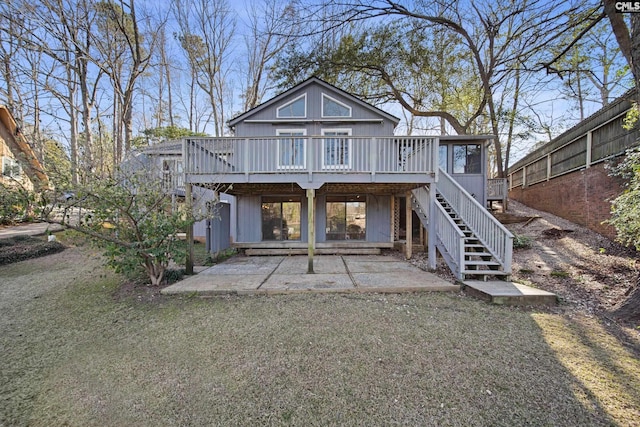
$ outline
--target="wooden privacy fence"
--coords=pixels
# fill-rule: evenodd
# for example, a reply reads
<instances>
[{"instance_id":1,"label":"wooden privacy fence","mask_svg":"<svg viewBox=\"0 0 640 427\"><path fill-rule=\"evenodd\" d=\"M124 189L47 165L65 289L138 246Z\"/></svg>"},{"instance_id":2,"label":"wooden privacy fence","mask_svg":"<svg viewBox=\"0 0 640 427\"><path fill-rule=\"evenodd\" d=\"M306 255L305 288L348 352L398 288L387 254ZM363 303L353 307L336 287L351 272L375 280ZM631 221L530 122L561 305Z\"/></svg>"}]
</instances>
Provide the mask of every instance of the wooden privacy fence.
<instances>
[{"instance_id":1,"label":"wooden privacy fence","mask_svg":"<svg viewBox=\"0 0 640 427\"><path fill-rule=\"evenodd\" d=\"M639 144L640 133L637 125L631 130L623 129L623 121L627 112L631 107L629 100L632 95L629 93L618 99L539 149L528 155L509 169L508 178L509 189L520 187L526 187L555 177L586 168L620 154L629 148Z\"/></svg>"}]
</instances>

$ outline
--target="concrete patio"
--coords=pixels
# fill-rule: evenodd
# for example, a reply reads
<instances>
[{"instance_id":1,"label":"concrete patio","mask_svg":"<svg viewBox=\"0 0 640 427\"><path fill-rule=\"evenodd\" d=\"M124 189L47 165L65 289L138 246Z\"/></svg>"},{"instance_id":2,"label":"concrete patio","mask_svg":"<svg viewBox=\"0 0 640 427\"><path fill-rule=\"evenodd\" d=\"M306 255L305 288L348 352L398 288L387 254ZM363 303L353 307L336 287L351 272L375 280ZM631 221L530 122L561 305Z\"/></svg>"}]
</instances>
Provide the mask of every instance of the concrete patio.
<instances>
[{"instance_id":1,"label":"concrete patio","mask_svg":"<svg viewBox=\"0 0 640 427\"><path fill-rule=\"evenodd\" d=\"M255 256L251 257L237 256L202 271L162 290L163 294L195 293L204 295L219 294L269 294L307 292L378 292L385 293L435 291L460 291L460 286L446 281L432 274L391 256L377 255L321 255L314 258L314 274L307 274L307 256Z\"/></svg>"}]
</instances>

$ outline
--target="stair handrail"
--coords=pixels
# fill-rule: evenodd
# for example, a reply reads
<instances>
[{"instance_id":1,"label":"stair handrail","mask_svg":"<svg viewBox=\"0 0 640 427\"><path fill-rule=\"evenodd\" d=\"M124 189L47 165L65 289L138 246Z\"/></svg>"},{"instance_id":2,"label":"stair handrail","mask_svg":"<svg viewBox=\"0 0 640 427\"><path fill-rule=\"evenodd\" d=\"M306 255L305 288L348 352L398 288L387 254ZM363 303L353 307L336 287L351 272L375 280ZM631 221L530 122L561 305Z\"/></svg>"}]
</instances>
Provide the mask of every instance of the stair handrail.
<instances>
[{"instance_id":1,"label":"stair handrail","mask_svg":"<svg viewBox=\"0 0 640 427\"><path fill-rule=\"evenodd\" d=\"M465 236L444 208L440 203L435 203L435 221L437 241L437 245L445 261L458 280L462 280L464 276L464 254Z\"/></svg>"},{"instance_id":2,"label":"stair handrail","mask_svg":"<svg viewBox=\"0 0 640 427\"><path fill-rule=\"evenodd\" d=\"M511 265L513 250L513 235L471 195L457 182L443 170L439 169L439 179L436 185L436 189L476 236L479 240L501 265L504 273L511 273Z\"/></svg>"},{"instance_id":3,"label":"stair handrail","mask_svg":"<svg viewBox=\"0 0 640 427\"><path fill-rule=\"evenodd\" d=\"M424 217L429 222L429 189L427 186L423 186L412 190L413 200L417 202L421 209Z\"/></svg>"}]
</instances>

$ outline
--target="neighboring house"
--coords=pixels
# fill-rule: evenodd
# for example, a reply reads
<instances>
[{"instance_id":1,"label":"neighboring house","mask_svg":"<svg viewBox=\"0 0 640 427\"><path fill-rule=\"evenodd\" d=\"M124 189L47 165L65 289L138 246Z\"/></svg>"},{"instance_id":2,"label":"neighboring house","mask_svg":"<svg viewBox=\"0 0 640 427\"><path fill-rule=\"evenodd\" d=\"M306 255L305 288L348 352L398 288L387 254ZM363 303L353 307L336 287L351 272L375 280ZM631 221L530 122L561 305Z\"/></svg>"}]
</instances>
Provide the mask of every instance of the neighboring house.
<instances>
[{"instance_id":1,"label":"neighboring house","mask_svg":"<svg viewBox=\"0 0 640 427\"><path fill-rule=\"evenodd\" d=\"M512 236L486 210L486 155L487 137L393 136L399 119L315 77L307 80L229 121L235 136L222 138L184 138L183 143L184 181L207 189L222 184L232 186L227 192L236 197L237 204L234 246L252 254L291 253L321 253L372 253L401 244L410 258L415 238L423 237L429 249L429 264L435 268L436 246L458 278L510 274ZM458 181L469 190L464 192Z\"/></svg>"},{"instance_id":2,"label":"neighboring house","mask_svg":"<svg viewBox=\"0 0 640 427\"><path fill-rule=\"evenodd\" d=\"M121 168L143 169L156 179L161 180L164 190L171 194L175 204L184 202L185 192L182 156L182 141L168 141L155 144L151 146L132 151L123 164ZM200 187L193 187L194 208L199 209L207 209L207 203L215 199L214 191ZM204 220L194 223L194 239L205 242L208 230L208 222ZM233 196L222 193L219 197L220 201L231 204L231 212L235 213L235 202ZM235 216L231 217L233 231L235 225ZM235 240L235 235L231 234L231 241Z\"/></svg>"},{"instance_id":3,"label":"neighboring house","mask_svg":"<svg viewBox=\"0 0 640 427\"><path fill-rule=\"evenodd\" d=\"M603 221L610 219L611 201L623 191L621 179L608 176L607 161L624 154L626 149L640 144L640 129L638 124L631 130L623 129L623 122L635 96L632 90L528 155L509 168L509 197L537 209L549 212L591 229L612 239L616 237L615 229Z\"/></svg>"},{"instance_id":4,"label":"neighboring house","mask_svg":"<svg viewBox=\"0 0 640 427\"><path fill-rule=\"evenodd\" d=\"M35 190L43 189L48 187L49 181L43 167L37 158L33 150L21 132L9 110L4 106L0 106L0 161L1 166L0 183L9 186L20 186L30 191Z\"/></svg>"}]
</instances>

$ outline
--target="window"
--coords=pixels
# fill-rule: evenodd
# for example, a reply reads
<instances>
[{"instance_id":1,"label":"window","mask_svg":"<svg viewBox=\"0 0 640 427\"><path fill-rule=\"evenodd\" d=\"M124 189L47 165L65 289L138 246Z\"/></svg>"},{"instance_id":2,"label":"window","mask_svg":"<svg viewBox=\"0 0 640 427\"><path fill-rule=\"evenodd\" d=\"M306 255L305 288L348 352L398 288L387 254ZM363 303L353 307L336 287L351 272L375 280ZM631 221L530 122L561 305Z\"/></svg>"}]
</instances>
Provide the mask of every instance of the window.
<instances>
[{"instance_id":1,"label":"window","mask_svg":"<svg viewBox=\"0 0 640 427\"><path fill-rule=\"evenodd\" d=\"M479 174L482 170L481 165L481 148L479 144L469 144L465 145L453 145L453 173Z\"/></svg>"},{"instance_id":2,"label":"window","mask_svg":"<svg viewBox=\"0 0 640 427\"><path fill-rule=\"evenodd\" d=\"M304 94L278 108L277 109L277 118L306 118L306 94Z\"/></svg>"},{"instance_id":3,"label":"window","mask_svg":"<svg viewBox=\"0 0 640 427\"><path fill-rule=\"evenodd\" d=\"M2 159L2 175L16 179L21 178L22 173L22 169L19 163L14 159L5 155Z\"/></svg>"},{"instance_id":4,"label":"window","mask_svg":"<svg viewBox=\"0 0 640 427\"><path fill-rule=\"evenodd\" d=\"M263 197L261 206L262 216L262 241L301 240L301 200L297 198L271 197Z\"/></svg>"},{"instance_id":5,"label":"window","mask_svg":"<svg viewBox=\"0 0 640 427\"><path fill-rule=\"evenodd\" d=\"M439 158L439 168L445 171L446 172L448 172L447 168L448 158L447 160L448 150L448 146L446 145L439 145L439 150L438 154Z\"/></svg>"},{"instance_id":6,"label":"window","mask_svg":"<svg viewBox=\"0 0 640 427\"><path fill-rule=\"evenodd\" d=\"M323 168L328 169L346 169L351 167L351 138L344 138L351 135L351 129L324 129L321 134L325 137L323 141Z\"/></svg>"},{"instance_id":7,"label":"window","mask_svg":"<svg viewBox=\"0 0 640 427\"><path fill-rule=\"evenodd\" d=\"M305 138L294 138L297 136L304 136L307 132L304 130L277 130L277 136L287 136L291 138L280 138L278 141L278 168L283 169L297 169L304 168L306 163L305 156Z\"/></svg>"},{"instance_id":8,"label":"window","mask_svg":"<svg viewBox=\"0 0 640 427\"><path fill-rule=\"evenodd\" d=\"M351 117L352 113L351 107L327 95L322 94L322 117Z\"/></svg>"},{"instance_id":9,"label":"window","mask_svg":"<svg viewBox=\"0 0 640 427\"><path fill-rule=\"evenodd\" d=\"M361 196L352 196L344 197L328 196L326 206L326 240L365 240L366 234L366 204Z\"/></svg>"}]
</instances>

